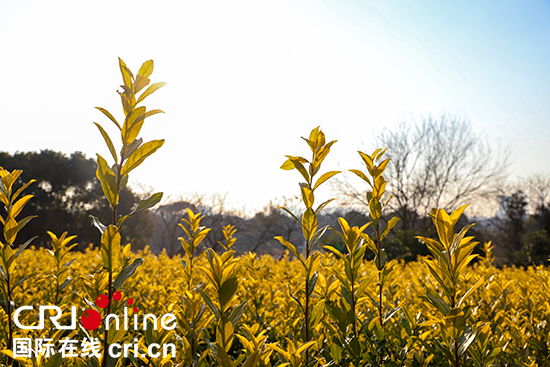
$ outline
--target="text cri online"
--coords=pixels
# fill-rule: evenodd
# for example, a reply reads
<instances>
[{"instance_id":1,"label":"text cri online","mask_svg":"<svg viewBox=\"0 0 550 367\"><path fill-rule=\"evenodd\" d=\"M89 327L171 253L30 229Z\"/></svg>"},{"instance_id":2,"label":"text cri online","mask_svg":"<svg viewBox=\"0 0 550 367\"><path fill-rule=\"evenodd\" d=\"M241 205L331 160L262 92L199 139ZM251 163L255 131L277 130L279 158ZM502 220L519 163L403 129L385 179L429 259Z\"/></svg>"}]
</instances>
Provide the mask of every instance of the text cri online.
<instances>
[{"instance_id":1,"label":"text cri online","mask_svg":"<svg viewBox=\"0 0 550 367\"><path fill-rule=\"evenodd\" d=\"M137 339L134 339L134 343L126 343L122 345L115 343L111 344L108 349L109 356L113 358L119 358L122 356L126 358L129 357L130 350L135 358L148 356L152 358L157 358L161 356L161 347L159 344L155 343L150 344L147 348L147 354L143 353L139 354L138 345ZM170 354L172 358L176 358L176 348L174 344L170 343L167 343L162 345L162 358L166 357Z\"/></svg>"}]
</instances>

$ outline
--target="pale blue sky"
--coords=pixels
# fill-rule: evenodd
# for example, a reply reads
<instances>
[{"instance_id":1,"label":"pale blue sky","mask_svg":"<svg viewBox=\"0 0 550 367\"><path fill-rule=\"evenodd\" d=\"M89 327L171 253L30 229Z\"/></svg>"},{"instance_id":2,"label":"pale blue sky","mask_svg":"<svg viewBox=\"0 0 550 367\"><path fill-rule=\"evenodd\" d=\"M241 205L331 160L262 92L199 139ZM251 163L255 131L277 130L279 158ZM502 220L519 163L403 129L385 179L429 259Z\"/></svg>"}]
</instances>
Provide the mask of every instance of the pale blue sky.
<instances>
[{"instance_id":1,"label":"pale blue sky","mask_svg":"<svg viewBox=\"0 0 550 367\"><path fill-rule=\"evenodd\" d=\"M285 154L309 154L301 138L319 124L329 138L338 140L327 160L327 168L359 166L355 152L379 130L411 115L450 113L468 117L477 131L512 147L514 163L510 174L525 176L535 172L550 173L550 2L546 1L210 1L107 1L81 2L66 0L37 1L21 0L0 0L0 93L1 121L0 150L15 152L49 148L69 153L79 149L92 158L98 152L107 158L108 151L92 121L100 123L114 135L117 130L93 107L101 105L120 117L119 97L115 92L120 82L117 59L118 55L135 71L145 59L155 60L154 81L165 81L169 84L150 98L147 107L164 109L167 113L147 120L142 135L145 140L165 138L167 144L134 173L133 179L173 196L187 192L226 193L231 204L257 210L274 197L297 194L299 175L279 170Z\"/></svg>"}]
</instances>

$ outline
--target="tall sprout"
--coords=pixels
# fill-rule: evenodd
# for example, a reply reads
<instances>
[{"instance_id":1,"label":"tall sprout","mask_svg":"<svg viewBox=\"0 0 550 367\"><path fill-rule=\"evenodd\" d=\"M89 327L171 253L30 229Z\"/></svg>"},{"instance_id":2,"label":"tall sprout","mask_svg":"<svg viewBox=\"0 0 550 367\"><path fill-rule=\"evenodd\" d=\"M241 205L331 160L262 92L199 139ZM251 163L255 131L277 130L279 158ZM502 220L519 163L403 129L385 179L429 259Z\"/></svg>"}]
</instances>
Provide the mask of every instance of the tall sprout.
<instances>
[{"instance_id":1,"label":"tall sprout","mask_svg":"<svg viewBox=\"0 0 550 367\"><path fill-rule=\"evenodd\" d=\"M291 170L296 169L302 176L305 182L300 183L301 196L306 209L300 219L287 208L282 208L294 218L302 228L305 244L305 255L300 254L295 246L280 236L274 237L298 258L303 269L305 278L303 289L292 297L299 303L304 315L303 342L309 344L311 337L310 333L311 323L311 300L317 280L320 261L320 253L314 250L329 226L318 228L318 216L322 209L334 199L327 200L314 209L315 198L314 193L319 186L339 172L340 171L330 171L323 174L315 181L314 177L319 173L322 163L330 151L331 146L337 141L326 143L324 133L317 127L311 131L308 139L303 138L307 143L312 153L311 161L299 156L289 156L281 168L285 170ZM305 365L307 366L310 360L309 349L301 347L296 349L305 352ZM303 303L299 300L303 298Z\"/></svg>"},{"instance_id":2,"label":"tall sprout","mask_svg":"<svg viewBox=\"0 0 550 367\"><path fill-rule=\"evenodd\" d=\"M385 359L385 346L387 342L387 337L385 329L385 322L399 310L398 307L385 312L383 295L384 291L384 286L392 269L388 264L388 258L385 250L382 246L382 242L400 218L394 217L387 221L383 227L381 225L383 221L382 214L384 210L387 206L391 198L384 198L386 185L386 181L383 174L389 163L389 158L382 160L387 149L377 149L370 155L359 151L359 153L367 168L368 175L361 171L354 169L350 170L362 179L370 186L371 190L367 191L366 196L369 208L369 213L375 238L371 239L366 233L361 233L361 235L375 255L375 264L378 271L377 298L372 300L377 309L378 315L370 322L369 329L372 328L376 337L377 348L379 355L379 364L382 365Z\"/></svg>"},{"instance_id":3,"label":"tall sprout","mask_svg":"<svg viewBox=\"0 0 550 367\"><path fill-rule=\"evenodd\" d=\"M164 82L154 83L142 92L149 84L154 65L153 60L145 61L135 76L119 57L119 66L123 80L122 89L119 93L124 113L124 121L121 125L111 113L102 108L96 107L111 120L119 130L122 146L118 153L109 135L101 125L95 123L106 143L115 164L109 165L101 155L97 154L97 170L96 174L101 183L103 191L112 209L112 218L110 226L104 225L97 217L92 217L94 225L101 231L101 252L104 268L108 274L107 293L109 302L106 311L106 315L111 312L112 295L135 271L144 261L140 258L136 259L133 263L123 268L124 262L121 244L120 227L130 216L154 206L162 199L162 193L156 193L145 200L141 200L131 212L123 216L118 211L120 192L126 187L130 173L141 164L164 144L164 140L153 140L145 143L138 136L146 118L164 111L158 110L147 111L146 106L138 106L144 99L163 86ZM108 335L109 329L105 327L103 355L103 367L107 366Z\"/></svg>"}]
</instances>

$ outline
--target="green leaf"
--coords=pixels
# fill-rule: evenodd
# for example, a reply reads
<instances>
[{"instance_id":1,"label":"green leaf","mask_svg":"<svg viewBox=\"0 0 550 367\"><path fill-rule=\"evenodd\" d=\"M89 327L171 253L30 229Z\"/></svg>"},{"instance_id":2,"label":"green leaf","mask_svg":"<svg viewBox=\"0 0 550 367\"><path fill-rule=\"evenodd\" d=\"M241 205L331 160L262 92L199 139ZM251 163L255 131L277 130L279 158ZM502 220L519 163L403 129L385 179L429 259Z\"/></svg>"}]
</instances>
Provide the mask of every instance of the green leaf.
<instances>
[{"instance_id":1,"label":"green leaf","mask_svg":"<svg viewBox=\"0 0 550 367\"><path fill-rule=\"evenodd\" d=\"M401 308L402 307L397 307L387 312L384 316L383 321L384 319L383 323L385 323L398 312Z\"/></svg>"},{"instance_id":2,"label":"green leaf","mask_svg":"<svg viewBox=\"0 0 550 367\"><path fill-rule=\"evenodd\" d=\"M122 130L122 129L120 125L112 115L106 110L100 107L94 107L99 110L107 116L111 121L115 123L115 125L120 129L118 130Z\"/></svg>"},{"instance_id":3,"label":"green leaf","mask_svg":"<svg viewBox=\"0 0 550 367\"><path fill-rule=\"evenodd\" d=\"M122 176L128 175L131 171L137 167L149 156L158 150L164 143L164 139L160 140L154 140L146 143L141 146L129 157L127 161L122 168L121 173Z\"/></svg>"},{"instance_id":4,"label":"green leaf","mask_svg":"<svg viewBox=\"0 0 550 367\"><path fill-rule=\"evenodd\" d=\"M142 265L144 260L142 258L138 258L133 261L133 263L122 269L119 273L116 279L113 284L113 286L114 290L115 290L119 289L128 278L134 274L137 268L138 267Z\"/></svg>"},{"instance_id":5,"label":"green leaf","mask_svg":"<svg viewBox=\"0 0 550 367\"><path fill-rule=\"evenodd\" d=\"M449 313L450 309L449 305L440 297L438 293L433 290L429 288L428 287L426 296L421 296L421 298L425 298L440 311L443 315L447 315Z\"/></svg>"},{"instance_id":6,"label":"green leaf","mask_svg":"<svg viewBox=\"0 0 550 367\"><path fill-rule=\"evenodd\" d=\"M159 83L154 83L147 88L140 96L137 101L137 105L138 104L144 100L147 97L153 93L157 90L166 85L168 83L162 82L157 82Z\"/></svg>"},{"instance_id":7,"label":"green leaf","mask_svg":"<svg viewBox=\"0 0 550 367\"><path fill-rule=\"evenodd\" d=\"M116 151L112 142L110 138L106 132L99 124L94 122L94 123L98 128L104 139L115 162L116 163L118 163L118 157Z\"/></svg>"},{"instance_id":8,"label":"green leaf","mask_svg":"<svg viewBox=\"0 0 550 367\"><path fill-rule=\"evenodd\" d=\"M101 240L101 253L104 267L108 269L111 272L115 272L118 266L122 264L122 258L121 237L117 227L111 224L102 235Z\"/></svg>"}]
</instances>

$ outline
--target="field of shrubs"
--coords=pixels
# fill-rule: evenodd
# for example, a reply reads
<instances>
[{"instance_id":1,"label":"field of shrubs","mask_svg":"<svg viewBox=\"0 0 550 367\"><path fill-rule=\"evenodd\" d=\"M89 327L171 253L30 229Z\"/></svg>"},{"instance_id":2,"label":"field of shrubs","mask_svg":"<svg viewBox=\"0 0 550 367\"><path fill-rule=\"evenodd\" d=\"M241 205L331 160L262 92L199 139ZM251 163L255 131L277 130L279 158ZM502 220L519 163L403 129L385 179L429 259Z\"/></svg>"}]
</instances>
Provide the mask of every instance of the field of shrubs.
<instances>
[{"instance_id":1,"label":"field of shrubs","mask_svg":"<svg viewBox=\"0 0 550 367\"><path fill-rule=\"evenodd\" d=\"M445 343L444 325L427 297L427 289L437 289L437 285L422 262L401 263L389 262L392 272L383 295L386 335L376 335L377 268L372 261L360 264L358 283L365 286L364 296L357 300L357 344L347 344L352 333L348 318L349 305L342 296L342 284L332 272L345 273L344 262L329 254L323 254L317 282L313 295L310 358L316 365L378 365L380 336L384 342L384 365L417 366L449 366L445 353L438 348ZM464 273L462 291L488 273L494 275L469 298L467 324L477 336L461 358L462 366L545 366L549 364L550 272L546 267L512 268L496 269L484 258ZM254 355L248 366L304 365L303 336L303 309L292 296L305 280L298 260L286 257L281 260L250 254L236 259L234 271L237 287L234 297L229 302L229 312L244 304L242 316L232 328L227 353L232 362L227 365L235 365ZM161 358L121 359L118 365L185 366L194 365L226 365L217 361L208 344L218 341L216 316L203 299L189 291L188 276L181 257L156 256L144 251L130 257L143 257L144 263L122 289L123 300L132 297L140 312L158 315L173 312L178 317L178 327L169 333L131 331L121 337L122 342L132 343L137 336L141 350L153 343L175 343L177 356L165 360ZM79 317L98 296L105 293L105 274L100 273L101 256L99 251L90 249L84 253L69 253L64 260L65 265L74 260L60 278L56 278L56 261L47 249L29 249L22 252L13 274L15 280L25 276L30 269L40 275L18 287L14 295L15 305L40 305L57 304L66 309L71 305L77 306ZM71 339L80 341L87 335L82 328L62 333L47 328L42 331L16 331L13 337L52 338L56 341L67 336ZM62 359L50 358L21 359L21 365L46 366L99 365L82 357ZM192 284L212 284L206 273L199 268L209 269L207 255L198 258ZM0 334L2 348L7 349L7 315L4 309ZM214 286L204 288L215 307L219 307ZM348 361L354 347L362 356L359 364ZM62 283L69 278L74 279L57 294L58 280ZM102 329L87 332L93 337L102 338ZM8 361L5 355L2 360L5 365ZM199 303L193 311L193 302Z\"/></svg>"},{"instance_id":2,"label":"field of shrubs","mask_svg":"<svg viewBox=\"0 0 550 367\"><path fill-rule=\"evenodd\" d=\"M82 252L72 250L78 239L68 233L48 233L52 242L45 248L32 248L32 239L19 239L18 234L33 217L20 218L21 209L33 198L24 191L34 181L20 182L21 171L0 169L0 200L4 205L0 257L0 366L217 366L228 367L277 366L550 366L550 271L545 266L495 268L492 243L479 244L468 232L473 224L458 229L456 225L467 206L462 206L450 213L435 207L429 214L437 231L437 238L418 237L432 255L407 263L388 258L384 246L399 218L387 218L384 212L391 197L386 194L384 172L389 163L382 148L370 154L358 152L367 170L349 170L368 184L369 222L360 227L350 225L341 217L338 228L319 227L318 215L332 200L316 204L315 191L339 171L323 171L321 167L335 141L328 141L317 127L304 140L312 155L308 158L289 155L280 168L297 173L304 212L297 216L287 208L281 208L300 225L304 239L296 244L281 236L275 237L287 251L281 260L249 253L238 257L233 249L240 235L231 224L223 228L222 252L206 247L204 240L211 230L201 225L202 215L188 209L180 224L183 236L179 238L183 256L152 255L147 248L133 253L131 244L121 243L123 224L130 216L155 206L162 199L162 193L153 194L128 213L119 213L120 194L128 180L128 174L163 145L163 140L144 141L138 136L146 117L163 112L138 105L164 83L149 84L154 62L146 61L135 76L120 59L123 84L120 94L125 116L121 124L106 110L99 108L119 129L122 147L118 150L103 126L96 124L114 163L97 154L97 176L112 210L112 222L103 224L96 216L89 219L101 234L101 243ZM338 237L338 244L323 246L322 238L329 230ZM483 257L474 253L475 248L481 249ZM368 252L375 260L366 260Z\"/></svg>"}]
</instances>

